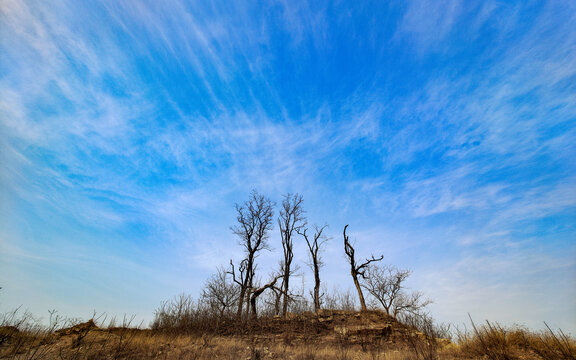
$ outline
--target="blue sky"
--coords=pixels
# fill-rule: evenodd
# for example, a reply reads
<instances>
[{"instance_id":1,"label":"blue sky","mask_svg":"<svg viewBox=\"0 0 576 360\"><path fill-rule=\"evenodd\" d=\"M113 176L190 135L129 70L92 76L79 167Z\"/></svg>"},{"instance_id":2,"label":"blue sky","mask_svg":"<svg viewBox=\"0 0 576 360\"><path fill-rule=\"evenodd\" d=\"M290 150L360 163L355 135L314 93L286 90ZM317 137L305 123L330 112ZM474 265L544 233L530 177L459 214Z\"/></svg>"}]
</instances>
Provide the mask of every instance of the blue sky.
<instances>
[{"instance_id":1,"label":"blue sky","mask_svg":"<svg viewBox=\"0 0 576 360\"><path fill-rule=\"evenodd\" d=\"M341 232L346 223L360 255L383 254L386 262L414 270L409 287L423 291L435 301L430 310L439 321L465 323L469 312L475 319L542 328L543 321L576 334L576 71L576 4L572 1L302 1L29 1L5 0L0 7L0 309L9 310L20 305L43 317L50 308L70 316L89 317L94 310L112 315L133 314L147 322L160 302L182 292L198 295L206 278L230 259L241 259L241 250L229 227L235 222L234 204L244 202L253 188L279 202L283 193L303 193L309 223L329 224L323 278L328 289L347 289L351 284L344 257ZM280 259L280 237L276 228L270 242L276 250L259 257L263 277ZM312 281L303 243L295 245L304 285Z\"/></svg>"}]
</instances>

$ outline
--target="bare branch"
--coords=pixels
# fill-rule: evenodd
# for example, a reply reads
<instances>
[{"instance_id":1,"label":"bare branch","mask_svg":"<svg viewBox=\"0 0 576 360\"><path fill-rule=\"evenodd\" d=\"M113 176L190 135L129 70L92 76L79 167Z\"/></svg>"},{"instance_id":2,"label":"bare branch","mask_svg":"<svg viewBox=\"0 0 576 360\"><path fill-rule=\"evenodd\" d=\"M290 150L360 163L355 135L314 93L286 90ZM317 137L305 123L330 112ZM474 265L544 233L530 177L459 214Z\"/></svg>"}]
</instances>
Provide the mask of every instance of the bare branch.
<instances>
[{"instance_id":1,"label":"bare branch","mask_svg":"<svg viewBox=\"0 0 576 360\"><path fill-rule=\"evenodd\" d=\"M366 268L369 264L373 262L377 262L383 260L383 255L382 255L378 258L376 258L372 255L371 259L366 259L366 262L362 263L361 265L357 266L357 273L363 277L364 279L365 277L364 273L365 275Z\"/></svg>"}]
</instances>

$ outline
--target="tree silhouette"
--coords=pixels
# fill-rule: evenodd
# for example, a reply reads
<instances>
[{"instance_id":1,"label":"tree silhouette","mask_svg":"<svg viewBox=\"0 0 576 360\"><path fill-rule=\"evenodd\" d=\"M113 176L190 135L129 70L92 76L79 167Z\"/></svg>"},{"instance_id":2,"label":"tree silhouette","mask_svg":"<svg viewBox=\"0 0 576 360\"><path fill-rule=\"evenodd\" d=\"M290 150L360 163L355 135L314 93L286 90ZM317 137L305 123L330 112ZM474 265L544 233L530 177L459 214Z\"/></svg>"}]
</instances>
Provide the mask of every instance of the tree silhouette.
<instances>
[{"instance_id":1,"label":"tree silhouette","mask_svg":"<svg viewBox=\"0 0 576 360\"><path fill-rule=\"evenodd\" d=\"M310 255L310 265L313 270L314 274L315 283L313 295L314 305L314 309L316 312L321 309L320 292L320 275L319 271L323 264L319 252L320 248L328 239L327 237L322 235L323 232L328 225L321 226L323 227L314 226L314 234L311 240L307 234L308 229L304 229L300 234L304 237L309 249Z\"/></svg>"},{"instance_id":2,"label":"tree silhouette","mask_svg":"<svg viewBox=\"0 0 576 360\"><path fill-rule=\"evenodd\" d=\"M239 269L239 278L236 277L234 266L230 260L231 268L230 274L233 276L233 281L240 286L240 291L238 303L237 316L241 318L244 302L246 305L246 314L250 314L250 296L253 286L256 265L255 260L261 250L268 248L268 243L269 231L273 228L272 224L273 214L273 204L270 199L253 190L250 195L250 198L241 206L236 204L237 219L238 225L231 227L232 231L240 238L239 243L244 247L245 257L241 262Z\"/></svg>"},{"instance_id":3,"label":"tree silhouette","mask_svg":"<svg viewBox=\"0 0 576 360\"><path fill-rule=\"evenodd\" d=\"M384 258L382 254L378 259L372 255L371 259L366 259L365 263L357 264L355 258L355 250L349 241L349 238L346 234L346 230L349 225L345 225L343 232L345 253L348 261L351 267L351 275L358 293L359 298L362 312L367 310L366 302L363 295L361 286L359 281L358 276L365 278L365 272L367 267L370 263L380 261Z\"/></svg>"},{"instance_id":4,"label":"tree silhouette","mask_svg":"<svg viewBox=\"0 0 576 360\"><path fill-rule=\"evenodd\" d=\"M291 272L291 266L293 258L293 235L301 230L306 224L306 220L304 216L304 211L302 207L303 199L301 195L297 194L291 195L289 192L284 198L278 221L281 237L284 257L281 263L282 279L282 295L283 299L282 306L282 316L286 316L289 299L289 283Z\"/></svg>"}]
</instances>

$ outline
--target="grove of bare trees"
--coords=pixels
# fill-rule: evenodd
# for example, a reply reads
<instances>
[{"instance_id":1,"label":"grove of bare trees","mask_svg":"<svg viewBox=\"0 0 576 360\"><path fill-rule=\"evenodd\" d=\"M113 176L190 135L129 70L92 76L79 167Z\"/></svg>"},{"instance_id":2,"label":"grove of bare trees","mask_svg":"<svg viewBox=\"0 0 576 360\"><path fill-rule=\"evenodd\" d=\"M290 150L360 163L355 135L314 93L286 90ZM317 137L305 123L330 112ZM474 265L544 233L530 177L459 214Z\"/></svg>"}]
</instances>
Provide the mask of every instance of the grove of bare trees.
<instances>
[{"instance_id":1,"label":"grove of bare trees","mask_svg":"<svg viewBox=\"0 0 576 360\"><path fill-rule=\"evenodd\" d=\"M322 249L328 238L325 233L328 225L309 227L305 214L302 195L289 193L283 196L277 221L282 249L282 256L279 262L279 268L269 275L267 282L261 285L262 275L256 275L257 265L256 260L263 250L269 250L274 246L270 244L274 220L274 201L254 190L243 204L236 204L236 224L230 228L236 236L243 251L243 258L236 264L230 259L229 269L218 268L217 273L208 280L202 293L201 300L209 311L220 317L235 317L240 320L257 318L258 309L265 305L273 307L265 313L286 317L289 312L309 309L317 312L324 306L323 301L326 289L321 287ZM343 229L344 256L350 267L350 272L361 310L365 312L368 308L366 299L363 289L367 292L371 305L381 308L389 315L395 317L408 314L421 314L431 302L419 291L408 292L404 283L412 271L399 269L391 265L381 263L383 256L366 258L362 261L358 261L355 249L347 233L348 225ZM290 281L298 267L294 265L294 241L304 241L308 250L308 264L313 273L314 287L310 292L312 304L308 305L303 284L300 290L294 290ZM355 301L348 291L335 295L326 294L326 307L342 306L348 309L354 307ZM258 305L258 299L267 291L268 295L264 296L264 305Z\"/></svg>"}]
</instances>

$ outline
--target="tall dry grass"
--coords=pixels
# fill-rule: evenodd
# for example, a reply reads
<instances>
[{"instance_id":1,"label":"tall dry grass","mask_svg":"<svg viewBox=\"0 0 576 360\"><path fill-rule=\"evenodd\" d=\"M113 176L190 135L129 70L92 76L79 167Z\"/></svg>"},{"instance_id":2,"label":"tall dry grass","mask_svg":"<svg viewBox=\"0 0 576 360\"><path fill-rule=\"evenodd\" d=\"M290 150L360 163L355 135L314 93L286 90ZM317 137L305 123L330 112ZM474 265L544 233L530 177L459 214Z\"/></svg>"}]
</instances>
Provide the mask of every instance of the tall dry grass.
<instances>
[{"instance_id":1,"label":"tall dry grass","mask_svg":"<svg viewBox=\"0 0 576 360\"><path fill-rule=\"evenodd\" d=\"M486 321L484 325L477 325L470 316L472 331L457 332L457 338L459 347L457 352L475 358L483 358L494 360L540 359L545 360L576 360L576 340L566 334L561 330L553 331L545 322L546 330L537 332L529 330L519 326L511 327L505 327L495 322Z\"/></svg>"}]
</instances>

